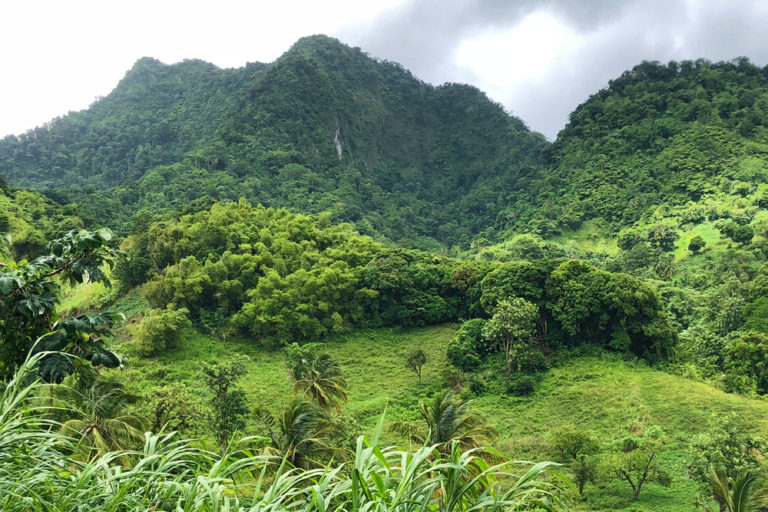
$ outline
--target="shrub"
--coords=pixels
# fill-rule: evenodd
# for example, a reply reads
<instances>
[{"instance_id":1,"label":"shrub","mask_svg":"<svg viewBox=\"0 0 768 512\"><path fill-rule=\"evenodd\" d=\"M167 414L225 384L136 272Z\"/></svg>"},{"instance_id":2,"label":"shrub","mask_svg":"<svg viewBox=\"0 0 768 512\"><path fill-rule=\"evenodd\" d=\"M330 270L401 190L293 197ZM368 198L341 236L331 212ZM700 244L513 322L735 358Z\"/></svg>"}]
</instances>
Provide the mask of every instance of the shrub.
<instances>
[{"instance_id":1,"label":"shrub","mask_svg":"<svg viewBox=\"0 0 768 512\"><path fill-rule=\"evenodd\" d=\"M134 345L138 354L142 356L152 356L177 347L182 338L183 331L191 327L191 323L188 317L189 312L186 308L176 309L170 308L164 309L151 309L147 311L145 316L135 334Z\"/></svg>"},{"instance_id":2,"label":"shrub","mask_svg":"<svg viewBox=\"0 0 768 512\"><path fill-rule=\"evenodd\" d=\"M446 354L452 365L464 371L473 371L479 366L482 357L491 352L493 348L491 345L485 343L483 335L483 328L486 324L486 320L477 318L464 322L446 348Z\"/></svg>"},{"instance_id":3,"label":"shrub","mask_svg":"<svg viewBox=\"0 0 768 512\"><path fill-rule=\"evenodd\" d=\"M704 239L700 236L694 236L690 241L688 246L688 250L689 250L694 254L698 253L702 249L706 246Z\"/></svg>"},{"instance_id":4,"label":"shrub","mask_svg":"<svg viewBox=\"0 0 768 512\"><path fill-rule=\"evenodd\" d=\"M528 375L519 375L511 379L506 388L507 394L518 396L525 396L535 392L535 377Z\"/></svg>"}]
</instances>

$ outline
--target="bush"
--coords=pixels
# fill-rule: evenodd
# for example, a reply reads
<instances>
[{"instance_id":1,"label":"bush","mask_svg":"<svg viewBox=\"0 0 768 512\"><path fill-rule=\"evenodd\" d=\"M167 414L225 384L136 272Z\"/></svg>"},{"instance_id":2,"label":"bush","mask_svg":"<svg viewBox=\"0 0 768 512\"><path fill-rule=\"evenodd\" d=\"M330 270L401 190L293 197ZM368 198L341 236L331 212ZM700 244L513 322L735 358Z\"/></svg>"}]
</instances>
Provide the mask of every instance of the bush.
<instances>
[{"instance_id":1,"label":"bush","mask_svg":"<svg viewBox=\"0 0 768 512\"><path fill-rule=\"evenodd\" d=\"M726 386L729 390L740 392L750 391L753 385L757 393L763 394L768 392L768 335L756 332L745 332L740 336L729 341L726 345L724 351L725 368L727 373Z\"/></svg>"},{"instance_id":2,"label":"bush","mask_svg":"<svg viewBox=\"0 0 768 512\"><path fill-rule=\"evenodd\" d=\"M446 348L446 354L452 365L464 371L473 371L479 366L482 357L486 355L491 351L493 347L485 343L482 332L487 320L477 318L464 322Z\"/></svg>"},{"instance_id":3,"label":"bush","mask_svg":"<svg viewBox=\"0 0 768 512\"><path fill-rule=\"evenodd\" d=\"M669 252L675 250L675 242L679 237L674 226L665 223L661 223L651 227L648 232L648 240L652 247L657 247L665 252Z\"/></svg>"},{"instance_id":4,"label":"bush","mask_svg":"<svg viewBox=\"0 0 768 512\"><path fill-rule=\"evenodd\" d=\"M695 254L697 253L706 246L704 239L700 236L694 236L690 241L688 246L688 250Z\"/></svg>"},{"instance_id":5,"label":"bush","mask_svg":"<svg viewBox=\"0 0 768 512\"><path fill-rule=\"evenodd\" d=\"M151 309L147 311L145 316L135 334L134 345L139 356L152 356L177 347L182 338L183 331L191 327L191 323L188 317L189 312L186 308L176 309L170 308L166 309Z\"/></svg>"},{"instance_id":6,"label":"bush","mask_svg":"<svg viewBox=\"0 0 768 512\"><path fill-rule=\"evenodd\" d=\"M564 461L577 459L579 454L590 455L596 453L598 449L597 442L586 432L578 430L571 426L564 426L553 431L550 435L555 450L558 451Z\"/></svg>"},{"instance_id":7,"label":"bush","mask_svg":"<svg viewBox=\"0 0 768 512\"><path fill-rule=\"evenodd\" d=\"M731 219L722 223L717 226L722 234L730 238L737 243L747 243L751 241L754 236L754 229L749 225L741 225Z\"/></svg>"},{"instance_id":8,"label":"bush","mask_svg":"<svg viewBox=\"0 0 768 512\"><path fill-rule=\"evenodd\" d=\"M507 394L518 396L525 396L535 392L535 378L529 375L520 375L511 379L507 386L506 390Z\"/></svg>"},{"instance_id":9,"label":"bush","mask_svg":"<svg viewBox=\"0 0 768 512\"><path fill-rule=\"evenodd\" d=\"M472 376L469 381L469 388L471 392L475 395L481 395L486 392L487 388L485 381L481 378L477 376Z\"/></svg>"}]
</instances>

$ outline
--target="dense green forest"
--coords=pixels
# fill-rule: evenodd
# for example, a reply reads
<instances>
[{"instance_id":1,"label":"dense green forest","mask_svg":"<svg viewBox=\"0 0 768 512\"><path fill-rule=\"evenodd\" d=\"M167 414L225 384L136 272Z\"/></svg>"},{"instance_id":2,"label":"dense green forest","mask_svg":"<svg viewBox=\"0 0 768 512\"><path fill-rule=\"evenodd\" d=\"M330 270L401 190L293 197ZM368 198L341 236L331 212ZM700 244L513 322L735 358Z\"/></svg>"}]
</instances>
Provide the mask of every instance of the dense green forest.
<instances>
[{"instance_id":1,"label":"dense green forest","mask_svg":"<svg viewBox=\"0 0 768 512\"><path fill-rule=\"evenodd\" d=\"M406 246L436 249L457 244L468 246L474 235L490 227L503 206L503 194L518 174L534 168L546 141L473 87L451 83L436 88L418 80L399 65L375 60L328 37L303 38L273 64L225 72L194 62L165 67L155 61L141 61L111 94L83 113L72 114L52 123L50 134L62 132L56 143L36 144L36 131L0 143L0 171L15 185L32 185L46 189L51 198L63 204L78 204L90 221L108 225L123 235L130 230L134 216L165 212L244 197L253 202L310 213L330 211L336 221L353 222L361 233L383 235ZM84 152L94 162L60 167L62 174L53 173L51 161L62 148L56 144L72 147L99 145L99 152ZM143 147L162 156L137 166L135 156L124 151L123 147ZM188 73L212 73L212 86ZM139 126L147 126L137 139L124 140ZM174 135L165 142L153 134L164 130ZM137 108L134 104L143 90L148 102ZM99 142L100 130L115 141ZM26 158L38 151L45 155L30 159ZM85 182L92 187L71 187ZM157 115L167 109L170 116Z\"/></svg>"},{"instance_id":2,"label":"dense green forest","mask_svg":"<svg viewBox=\"0 0 768 512\"><path fill-rule=\"evenodd\" d=\"M215 132L241 104L248 88L265 69L265 65L254 63L237 70L223 70L202 61L186 61L169 66L149 57L137 62L113 91L106 97L96 101L87 110L71 113L17 137L9 136L0 141L0 173L16 185L39 188L78 186L90 190L131 183L155 167L179 161L199 144L211 140Z\"/></svg>"},{"instance_id":3,"label":"dense green forest","mask_svg":"<svg viewBox=\"0 0 768 512\"><path fill-rule=\"evenodd\" d=\"M740 58L730 62L644 62L617 78L578 107L552 144L470 85L428 85L394 62L379 61L324 35L303 38L275 62L224 70L197 60L170 65L142 58L107 97L24 135L0 140L0 345L0 496L3 510L139 510L636 510L757 510L763 493L768 432L768 213L768 71Z\"/></svg>"}]
</instances>

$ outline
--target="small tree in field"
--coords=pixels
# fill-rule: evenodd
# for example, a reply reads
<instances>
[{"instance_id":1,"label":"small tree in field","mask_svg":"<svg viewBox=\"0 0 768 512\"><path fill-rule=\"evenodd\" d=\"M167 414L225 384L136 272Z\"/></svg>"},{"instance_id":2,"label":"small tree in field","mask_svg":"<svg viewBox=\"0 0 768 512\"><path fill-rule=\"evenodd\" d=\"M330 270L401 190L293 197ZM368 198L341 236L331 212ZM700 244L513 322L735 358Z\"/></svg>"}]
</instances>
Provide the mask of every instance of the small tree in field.
<instances>
[{"instance_id":1,"label":"small tree in field","mask_svg":"<svg viewBox=\"0 0 768 512\"><path fill-rule=\"evenodd\" d=\"M690 241L688 246L688 250L695 254L696 254L707 245L704 240L701 236L696 235Z\"/></svg>"},{"instance_id":2,"label":"small tree in field","mask_svg":"<svg viewBox=\"0 0 768 512\"><path fill-rule=\"evenodd\" d=\"M419 349L414 351L409 352L406 359L406 367L412 371L417 374L419 381L421 381L422 375L422 367L426 364L427 360L426 355L423 350Z\"/></svg>"},{"instance_id":3,"label":"small tree in field","mask_svg":"<svg viewBox=\"0 0 768 512\"><path fill-rule=\"evenodd\" d=\"M573 482L577 485L578 489L579 495L583 495L586 484L595 482L597 475L597 468L593 459L584 454L579 454L571 463L571 469L573 476Z\"/></svg>"},{"instance_id":4,"label":"small tree in field","mask_svg":"<svg viewBox=\"0 0 768 512\"><path fill-rule=\"evenodd\" d=\"M560 453L564 460L569 460L577 459L579 454L589 455L597 452L598 447L596 442L588 433L578 430L571 426L565 426L554 431L551 435L553 446Z\"/></svg>"},{"instance_id":5,"label":"small tree in field","mask_svg":"<svg viewBox=\"0 0 768 512\"><path fill-rule=\"evenodd\" d=\"M631 487L634 500L638 498L644 485L648 482L654 482L667 488L672 480L659 464L656 456L659 445L658 439L642 439L627 437L621 443L621 450L612 454L609 459L609 469L614 479L625 481Z\"/></svg>"},{"instance_id":6,"label":"small tree in field","mask_svg":"<svg viewBox=\"0 0 768 512\"><path fill-rule=\"evenodd\" d=\"M210 404L212 409L211 422L211 427L220 444L222 455L226 452L231 435L245 426L245 418L249 411L245 394L243 390L234 388L237 380L248 372L242 358L232 361L221 363L215 363L203 369L203 376L206 384L213 394Z\"/></svg>"},{"instance_id":7,"label":"small tree in field","mask_svg":"<svg viewBox=\"0 0 768 512\"><path fill-rule=\"evenodd\" d=\"M505 368L506 382L510 381L513 364L515 363L518 373L521 369L521 360L526 353L531 350L533 345L536 322L538 318L538 306L521 298L513 298L499 303L492 318L486 324L482 332L489 342L497 345L499 349L505 356Z\"/></svg>"}]
</instances>

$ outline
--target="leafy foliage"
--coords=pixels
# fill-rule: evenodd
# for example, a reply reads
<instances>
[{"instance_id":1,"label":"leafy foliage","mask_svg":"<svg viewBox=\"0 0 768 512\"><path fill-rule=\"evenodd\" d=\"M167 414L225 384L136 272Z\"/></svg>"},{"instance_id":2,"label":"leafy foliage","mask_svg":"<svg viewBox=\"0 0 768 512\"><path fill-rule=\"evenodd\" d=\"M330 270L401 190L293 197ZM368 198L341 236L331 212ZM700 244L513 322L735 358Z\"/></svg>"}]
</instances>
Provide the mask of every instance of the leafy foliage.
<instances>
[{"instance_id":1,"label":"leafy foliage","mask_svg":"<svg viewBox=\"0 0 768 512\"><path fill-rule=\"evenodd\" d=\"M726 512L753 512L764 510L768 505L768 501L765 496L765 490L764 483L761 487L761 478L757 473L749 472L743 473L734 479L732 486L722 472L713 471L710 478L715 491L716 500Z\"/></svg>"},{"instance_id":2,"label":"leafy foliage","mask_svg":"<svg viewBox=\"0 0 768 512\"><path fill-rule=\"evenodd\" d=\"M112 93L85 112L71 114L17 138L12 136L0 142L0 171L16 184L54 189L48 193L60 203L77 204L87 217L96 217L125 234L136 214L200 208L200 204L244 198L274 207L284 207L308 213L331 211L336 222L352 222L364 234L378 233L409 247L469 246L472 237L493 224L504 205L504 192L517 178L535 166L546 141L475 88L454 83L435 87L418 80L396 63L381 62L324 35L300 39L288 52L270 65L252 64L238 70L222 70L195 60L167 67L150 59L141 59Z\"/></svg>"},{"instance_id":3,"label":"leafy foliage","mask_svg":"<svg viewBox=\"0 0 768 512\"><path fill-rule=\"evenodd\" d=\"M238 69L219 69L212 65L198 60L188 60L169 66L150 58L142 58L135 63L115 89L107 97L96 100L87 110L70 113L17 137L9 136L0 141L0 170L13 184L43 188L90 185L98 188L126 184L141 177L146 171L154 167L179 161L200 142L212 139L214 133L245 99L249 84L264 71L265 66L257 63Z\"/></svg>"},{"instance_id":4,"label":"leafy foliage","mask_svg":"<svg viewBox=\"0 0 768 512\"><path fill-rule=\"evenodd\" d=\"M623 451L615 452L608 463L614 478L624 481L631 487L633 499L637 500L646 482L655 482L664 486L670 486L671 479L667 472L662 468L657 459L658 443L651 439L627 439L623 444Z\"/></svg>"},{"instance_id":5,"label":"leafy foliage","mask_svg":"<svg viewBox=\"0 0 768 512\"><path fill-rule=\"evenodd\" d=\"M339 414L341 410L341 403L346 402L347 398L346 389L347 385L337 362L327 354L319 354L307 360L303 360L299 366L291 373L294 380L294 394L300 394L317 403L318 407L325 408L334 407Z\"/></svg>"},{"instance_id":6,"label":"leafy foliage","mask_svg":"<svg viewBox=\"0 0 768 512\"><path fill-rule=\"evenodd\" d=\"M334 447L330 442L333 426L315 404L303 398L295 398L286 405L284 410L279 413L276 417L263 408L257 408L255 412L256 419L268 440L268 445L264 451L268 455L277 456L285 460L294 467L305 468L321 466L320 458L329 455L344 456L343 450Z\"/></svg>"},{"instance_id":7,"label":"leafy foliage","mask_svg":"<svg viewBox=\"0 0 768 512\"><path fill-rule=\"evenodd\" d=\"M485 319L478 318L466 321L461 325L453 339L449 343L446 348L446 355L453 366L465 371L471 371L477 368L481 360L481 354L486 355L492 351L486 345L483 333L483 329L486 323Z\"/></svg>"},{"instance_id":8,"label":"leafy foliage","mask_svg":"<svg viewBox=\"0 0 768 512\"><path fill-rule=\"evenodd\" d=\"M427 444L431 443L437 445L440 450L444 452L450 450L453 442L465 449L477 448L498 435L497 431L485 422L479 414L468 412L469 402L456 397L452 390L442 390L430 402L420 402L420 412L426 431L411 423L405 422L395 422L391 425L392 429L405 435L418 443Z\"/></svg>"},{"instance_id":9,"label":"leafy foliage","mask_svg":"<svg viewBox=\"0 0 768 512\"><path fill-rule=\"evenodd\" d=\"M211 429L219 442L222 455L226 453L232 435L243 428L245 424L245 418L248 413L247 401L243 390L235 387L236 381L247 372L244 362L240 358L230 361L213 364L203 369L203 378L212 395L210 406L211 413L210 422Z\"/></svg>"},{"instance_id":10,"label":"leafy foliage","mask_svg":"<svg viewBox=\"0 0 768 512\"><path fill-rule=\"evenodd\" d=\"M162 310L152 309L147 311L135 334L134 342L139 355L146 356L161 354L167 350L175 348L180 343L184 330L191 327L191 323L187 317L189 310L182 308L178 309L166 309Z\"/></svg>"},{"instance_id":11,"label":"leafy foliage","mask_svg":"<svg viewBox=\"0 0 768 512\"><path fill-rule=\"evenodd\" d=\"M721 417L712 417L709 421L707 431L694 439L691 446L691 453L688 471L702 483L709 483L712 469L722 473L727 479L736 479L740 474L760 468L761 453L765 452L767 445L763 440L751 433L742 420L732 413Z\"/></svg>"},{"instance_id":12,"label":"leafy foliage","mask_svg":"<svg viewBox=\"0 0 768 512\"><path fill-rule=\"evenodd\" d=\"M78 441L78 451L83 452L90 458L113 452L134 448L143 440L144 428L139 418L126 413L127 406L139 398L129 393L123 384L115 379L86 373L81 375L70 385L60 385L54 388L53 394L61 404L61 408L64 414L59 432Z\"/></svg>"},{"instance_id":13,"label":"leafy foliage","mask_svg":"<svg viewBox=\"0 0 768 512\"><path fill-rule=\"evenodd\" d=\"M505 375L508 383L510 380L513 364L516 368L516 372L520 372L522 368L522 361L529 351L534 350L534 330L538 314L538 307L522 298L515 297L508 300L504 300L498 304L492 317L483 328L483 335L489 342L497 345L505 357Z\"/></svg>"},{"instance_id":14,"label":"leafy foliage","mask_svg":"<svg viewBox=\"0 0 768 512\"><path fill-rule=\"evenodd\" d=\"M418 377L421 381L422 373L422 367L426 364L427 360L426 354L423 350L419 349L411 352L407 355L405 364L406 368L412 371L417 374Z\"/></svg>"},{"instance_id":15,"label":"leafy foliage","mask_svg":"<svg viewBox=\"0 0 768 512\"><path fill-rule=\"evenodd\" d=\"M41 375L46 381L59 382L76 369L69 355L85 358L95 366L117 367L121 365L120 357L106 348L104 337L109 336L113 325L122 316L108 312L90 313L63 319L56 313L60 292L60 279L70 284L93 282L110 283L103 268L113 263L121 253L105 246L111 240L111 232L104 229L95 232L73 231L46 244L47 254L29 261L25 260L0 265L0 377L8 378L30 351L47 352L60 351L46 355L40 366Z\"/></svg>"}]
</instances>

